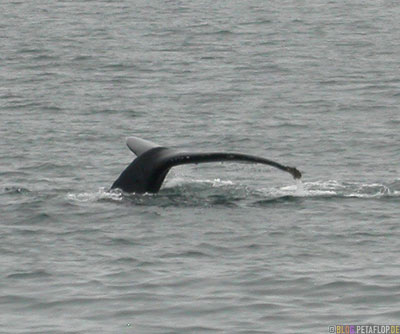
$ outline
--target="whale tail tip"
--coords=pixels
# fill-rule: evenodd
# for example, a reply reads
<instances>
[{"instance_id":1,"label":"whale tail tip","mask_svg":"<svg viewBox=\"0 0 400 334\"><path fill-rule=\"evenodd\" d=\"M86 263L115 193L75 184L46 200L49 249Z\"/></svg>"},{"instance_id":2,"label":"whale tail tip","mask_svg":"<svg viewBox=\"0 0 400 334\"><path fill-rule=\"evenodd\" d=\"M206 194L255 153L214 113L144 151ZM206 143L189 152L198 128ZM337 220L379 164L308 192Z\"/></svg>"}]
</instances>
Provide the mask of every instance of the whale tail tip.
<instances>
[{"instance_id":1,"label":"whale tail tip","mask_svg":"<svg viewBox=\"0 0 400 334\"><path fill-rule=\"evenodd\" d=\"M302 174L297 168L293 167L287 167L287 171L292 175L294 179L300 179L302 176Z\"/></svg>"},{"instance_id":2,"label":"whale tail tip","mask_svg":"<svg viewBox=\"0 0 400 334\"><path fill-rule=\"evenodd\" d=\"M139 156L145 152L156 147L160 147L161 146L150 141L146 140L136 137L129 137L126 139L126 143L129 149L137 156Z\"/></svg>"}]
</instances>

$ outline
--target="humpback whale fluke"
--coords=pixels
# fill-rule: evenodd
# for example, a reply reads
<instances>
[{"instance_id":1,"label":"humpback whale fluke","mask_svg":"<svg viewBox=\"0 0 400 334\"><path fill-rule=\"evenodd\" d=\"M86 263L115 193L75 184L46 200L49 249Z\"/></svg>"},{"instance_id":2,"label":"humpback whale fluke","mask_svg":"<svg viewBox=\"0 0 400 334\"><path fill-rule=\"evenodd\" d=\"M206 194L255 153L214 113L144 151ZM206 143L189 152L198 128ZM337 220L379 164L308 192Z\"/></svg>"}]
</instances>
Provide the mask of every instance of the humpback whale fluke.
<instances>
[{"instance_id":1,"label":"humpback whale fluke","mask_svg":"<svg viewBox=\"0 0 400 334\"><path fill-rule=\"evenodd\" d=\"M229 161L249 163L258 163L272 166L289 173L296 179L301 178L301 173L294 167L285 166L277 162L260 157L238 153L212 152L186 152L158 145L146 140L135 137L128 137L127 144L130 150L137 156L113 184L111 189L118 188L125 192L132 193L146 193L144 192L154 193L158 192L167 174L172 167L185 164Z\"/></svg>"}]
</instances>

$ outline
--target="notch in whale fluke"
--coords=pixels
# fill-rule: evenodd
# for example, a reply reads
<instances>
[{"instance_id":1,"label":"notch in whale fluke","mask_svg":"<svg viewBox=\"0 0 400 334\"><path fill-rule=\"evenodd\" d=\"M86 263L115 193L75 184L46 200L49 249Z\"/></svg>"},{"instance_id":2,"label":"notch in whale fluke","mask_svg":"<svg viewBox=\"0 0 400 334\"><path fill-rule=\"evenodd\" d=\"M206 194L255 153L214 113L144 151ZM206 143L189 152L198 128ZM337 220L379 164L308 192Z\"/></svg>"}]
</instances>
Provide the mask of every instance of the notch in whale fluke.
<instances>
[{"instance_id":1,"label":"notch in whale fluke","mask_svg":"<svg viewBox=\"0 0 400 334\"><path fill-rule=\"evenodd\" d=\"M301 178L301 172L296 168L283 165L275 161L256 156L239 153L215 152L187 152L165 147L137 137L128 137L127 144L130 150L137 156L125 170L121 174L110 189L118 188L126 192L133 193L143 193L147 192L152 193L158 192L167 174L172 167L185 164L227 161L250 163L258 163L268 165L289 173L296 179Z\"/></svg>"}]
</instances>

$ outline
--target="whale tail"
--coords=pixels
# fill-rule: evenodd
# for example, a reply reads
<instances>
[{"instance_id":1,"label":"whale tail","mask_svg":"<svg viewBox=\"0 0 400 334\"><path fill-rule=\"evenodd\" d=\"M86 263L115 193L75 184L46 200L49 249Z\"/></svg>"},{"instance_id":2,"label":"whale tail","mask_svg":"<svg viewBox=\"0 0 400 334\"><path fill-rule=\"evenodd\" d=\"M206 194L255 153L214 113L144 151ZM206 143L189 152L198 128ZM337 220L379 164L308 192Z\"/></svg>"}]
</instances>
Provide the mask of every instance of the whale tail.
<instances>
[{"instance_id":1,"label":"whale tail","mask_svg":"<svg viewBox=\"0 0 400 334\"><path fill-rule=\"evenodd\" d=\"M247 163L258 163L274 167L289 173L296 179L301 178L301 173L294 167L285 166L275 161L256 156L238 153L214 152L183 152L178 150L160 146L152 142L135 137L130 137L126 139L129 148L137 157L121 174L111 187L118 188L126 192L134 192L138 193L151 192L158 192L167 174L172 167L180 165L227 161Z\"/></svg>"}]
</instances>

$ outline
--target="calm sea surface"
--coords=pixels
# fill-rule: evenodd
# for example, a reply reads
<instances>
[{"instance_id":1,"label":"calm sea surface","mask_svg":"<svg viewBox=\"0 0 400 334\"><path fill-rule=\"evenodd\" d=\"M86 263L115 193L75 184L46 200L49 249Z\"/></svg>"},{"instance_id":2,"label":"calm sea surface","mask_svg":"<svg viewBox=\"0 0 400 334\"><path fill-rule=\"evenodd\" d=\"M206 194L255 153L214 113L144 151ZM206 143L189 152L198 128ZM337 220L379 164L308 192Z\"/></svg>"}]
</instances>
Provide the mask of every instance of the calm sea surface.
<instances>
[{"instance_id":1,"label":"calm sea surface","mask_svg":"<svg viewBox=\"0 0 400 334\"><path fill-rule=\"evenodd\" d=\"M398 0L311 1L99 1L4 1L0 9L0 333L329 333L329 326L344 324L400 324L400 7ZM222 163L178 167L171 171L161 193L154 195L127 195L107 189L134 157L125 145L125 137L134 135L168 146L208 151L232 151L258 155L300 168L304 177L298 184L289 175L265 166Z\"/></svg>"}]
</instances>

